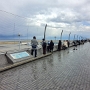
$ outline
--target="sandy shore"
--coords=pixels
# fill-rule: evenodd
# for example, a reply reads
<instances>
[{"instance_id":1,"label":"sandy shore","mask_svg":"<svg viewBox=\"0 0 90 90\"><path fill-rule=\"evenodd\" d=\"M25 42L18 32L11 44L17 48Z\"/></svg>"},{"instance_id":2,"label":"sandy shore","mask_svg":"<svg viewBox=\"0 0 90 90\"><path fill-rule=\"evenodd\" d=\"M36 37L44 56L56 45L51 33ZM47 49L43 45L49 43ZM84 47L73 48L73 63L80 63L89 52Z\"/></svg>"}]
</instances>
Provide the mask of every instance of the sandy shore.
<instances>
[{"instance_id":1,"label":"sandy shore","mask_svg":"<svg viewBox=\"0 0 90 90\"><path fill-rule=\"evenodd\" d=\"M0 45L5 44L17 44L19 42L15 42L7 41L0 41Z\"/></svg>"},{"instance_id":2,"label":"sandy shore","mask_svg":"<svg viewBox=\"0 0 90 90\"><path fill-rule=\"evenodd\" d=\"M18 44L20 42L18 41L0 41L0 45L5 44ZM25 41L21 41L21 43L26 43L32 41L30 40L26 41L28 40L23 40ZM36 41L41 42L43 40L38 40Z\"/></svg>"}]
</instances>

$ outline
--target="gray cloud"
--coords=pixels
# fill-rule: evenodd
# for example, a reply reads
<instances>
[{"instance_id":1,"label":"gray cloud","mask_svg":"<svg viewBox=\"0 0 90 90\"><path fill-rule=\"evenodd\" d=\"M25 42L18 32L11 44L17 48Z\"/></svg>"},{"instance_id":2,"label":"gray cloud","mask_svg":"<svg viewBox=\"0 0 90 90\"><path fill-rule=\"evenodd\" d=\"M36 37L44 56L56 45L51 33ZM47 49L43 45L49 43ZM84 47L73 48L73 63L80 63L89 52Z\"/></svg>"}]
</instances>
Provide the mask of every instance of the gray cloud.
<instances>
[{"instance_id":1,"label":"gray cloud","mask_svg":"<svg viewBox=\"0 0 90 90\"><path fill-rule=\"evenodd\" d=\"M40 1L36 0L20 0L16 1L8 0L9 1L3 0L0 4L0 9L4 11L11 12L9 13L7 15L7 13L0 11L0 19L1 17L0 26L0 32L2 35L2 32L8 32L5 34L12 34L13 32L14 24L15 22L15 33L19 33L19 32L23 34L24 36L27 35L27 29L29 26L29 35L32 36L35 34L35 35L43 37L43 33L46 22L48 26L50 26L51 27L47 27L48 32L50 32L52 33L47 33L47 36L56 36L54 35L60 36L57 32L61 32L62 28L65 31L69 31L65 33L69 33L70 31L74 33L81 34L77 31L80 30L85 29L83 31L83 35L85 35L85 32L90 30L90 0L72 0L74 1L68 0L44 0ZM12 13L16 15L11 15L10 13ZM52 28L54 27L61 27L59 28ZM15 16L18 15L22 17ZM3 29L1 28L4 27ZM52 32L51 31L49 30L52 30ZM38 33L37 31L38 29ZM23 18L24 17L26 18ZM12 32L9 32L10 31Z\"/></svg>"}]
</instances>

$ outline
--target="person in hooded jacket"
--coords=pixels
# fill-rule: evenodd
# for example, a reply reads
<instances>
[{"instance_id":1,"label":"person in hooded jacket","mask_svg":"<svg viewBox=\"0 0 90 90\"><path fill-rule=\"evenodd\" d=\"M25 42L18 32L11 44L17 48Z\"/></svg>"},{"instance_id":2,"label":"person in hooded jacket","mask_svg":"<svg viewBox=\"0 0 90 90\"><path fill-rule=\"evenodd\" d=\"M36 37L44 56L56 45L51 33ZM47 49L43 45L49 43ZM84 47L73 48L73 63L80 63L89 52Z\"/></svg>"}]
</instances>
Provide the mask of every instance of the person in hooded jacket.
<instances>
[{"instance_id":1,"label":"person in hooded jacket","mask_svg":"<svg viewBox=\"0 0 90 90\"><path fill-rule=\"evenodd\" d=\"M58 51L62 50L61 49L61 44L62 46L61 40L59 40L58 45Z\"/></svg>"},{"instance_id":2,"label":"person in hooded jacket","mask_svg":"<svg viewBox=\"0 0 90 90\"><path fill-rule=\"evenodd\" d=\"M50 42L50 52L53 52L54 44L52 40Z\"/></svg>"},{"instance_id":3,"label":"person in hooded jacket","mask_svg":"<svg viewBox=\"0 0 90 90\"><path fill-rule=\"evenodd\" d=\"M42 39L42 42L43 54L46 54L46 47L47 45L45 39Z\"/></svg>"}]
</instances>

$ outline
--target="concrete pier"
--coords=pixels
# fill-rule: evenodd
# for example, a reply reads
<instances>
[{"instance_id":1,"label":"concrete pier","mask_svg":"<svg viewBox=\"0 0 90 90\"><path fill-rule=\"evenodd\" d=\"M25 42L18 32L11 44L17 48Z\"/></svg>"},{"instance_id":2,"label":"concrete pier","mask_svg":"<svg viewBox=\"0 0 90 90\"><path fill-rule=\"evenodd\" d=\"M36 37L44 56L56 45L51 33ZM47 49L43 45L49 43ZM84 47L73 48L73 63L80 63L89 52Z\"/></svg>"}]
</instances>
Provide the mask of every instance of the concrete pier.
<instances>
[{"instance_id":1,"label":"concrete pier","mask_svg":"<svg viewBox=\"0 0 90 90\"><path fill-rule=\"evenodd\" d=\"M89 90L90 88L90 55L90 43L86 43L83 45L79 45L77 46L77 50L73 50L73 47L69 48L65 50L54 52L50 55L46 57L42 58L38 58L38 59L32 62L29 62L20 66L16 67L0 73L0 90Z\"/></svg>"}]
</instances>

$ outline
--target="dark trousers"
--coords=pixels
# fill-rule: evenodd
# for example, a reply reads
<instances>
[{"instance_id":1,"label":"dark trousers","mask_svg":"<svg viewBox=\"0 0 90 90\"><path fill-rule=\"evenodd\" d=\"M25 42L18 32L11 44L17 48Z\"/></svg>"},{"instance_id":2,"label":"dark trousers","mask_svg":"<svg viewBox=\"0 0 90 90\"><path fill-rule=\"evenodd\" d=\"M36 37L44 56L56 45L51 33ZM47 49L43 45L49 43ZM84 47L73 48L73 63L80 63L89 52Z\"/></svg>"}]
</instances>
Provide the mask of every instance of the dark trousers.
<instances>
[{"instance_id":1,"label":"dark trousers","mask_svg":"<svg viewBox=\"0 0 90 90\"><path fill-rule=\"evenodd\" d=\"M47 50L49 53L50 49L50 46L47 46Z\"/></svg>"},{"instance_id":2,"label":"dark trousers","mask_svg":"<svg viewBox=\"0 0 90 90\"><path fill-rule=\"evenodd\" d=\"M46 48L43 48L43 54L46 54Z\"/></svg>"},{"instance_id":3,"label":"dark trousers","mask_svg":"<svg viewBox=\"0 0 90 90\"><path fill-rule=\"evenodd\" d=\"M35 58L37 55L37 49L33 49L31 50L31 54L32 56L34 51L35 53Z\"/></svg>"},{"instance_id":4,"label":"dark trousers","mask_svg":"<svg viewBox=\"0 0 90 90\"><path fill-rule=\"evenodd\" d=\"M61 46L59 45L58 44L58 49L56 50L60 51L61 50Z\"/></svg>"},{"instance_id":5,"label":"dark trousers","mask_svg":"<svg viewBox=\"0 0 90 90\"><path fill-rule=\"evenodd\" d=\"M53 52L53 48L50 48L50 52Z\"/></svg>"}]
</instances>

